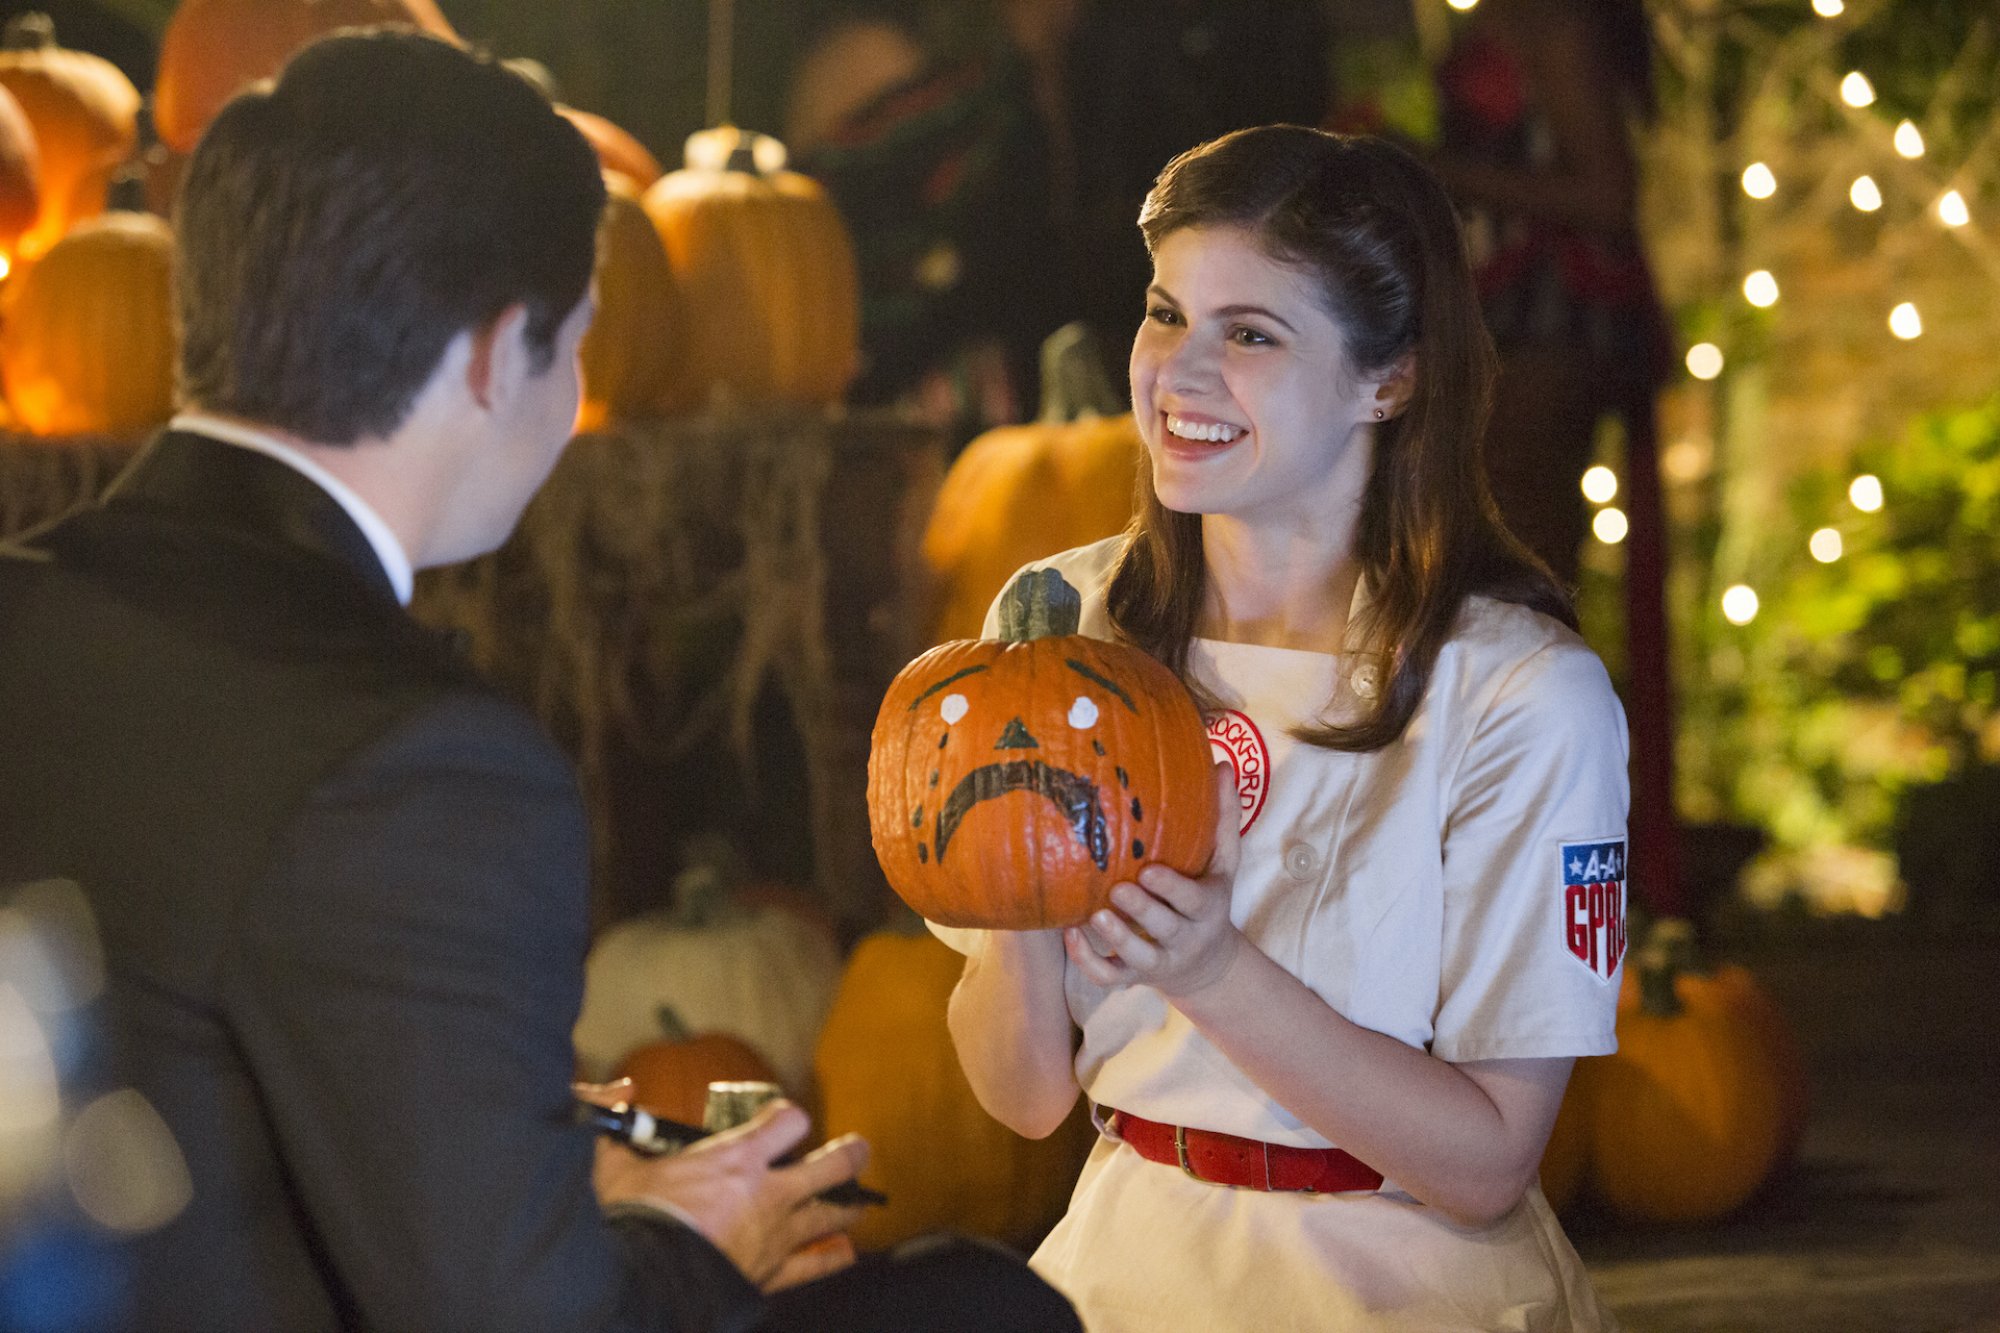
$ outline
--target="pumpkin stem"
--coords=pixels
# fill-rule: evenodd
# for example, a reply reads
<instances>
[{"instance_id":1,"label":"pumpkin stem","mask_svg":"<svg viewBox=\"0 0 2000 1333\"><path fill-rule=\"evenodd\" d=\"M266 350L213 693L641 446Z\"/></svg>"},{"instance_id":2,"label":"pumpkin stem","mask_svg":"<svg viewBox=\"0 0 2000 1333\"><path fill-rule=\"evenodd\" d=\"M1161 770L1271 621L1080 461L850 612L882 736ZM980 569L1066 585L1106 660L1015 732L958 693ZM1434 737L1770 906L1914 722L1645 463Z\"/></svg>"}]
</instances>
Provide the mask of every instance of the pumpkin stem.
<instances>
[{"instance_id":1,"label":"pumpkin stem","mask_svg":"<svg viewBox=\"0 0 2000 1333\"><path fill-rule=\"evenodd\" d=\"M741 914L741 905L737 894L746 877L740 856L724 834L706 833L690 838L684 852L684 868L673 882L673 917L677 923L690 928L704 928L719 924Z\"/></svg>"},{"instance_id":2,"label":"pumpkin stem","mask_svg":"<svg viewBox=\"0 0 2000 1333\"><path fill-rule=\"evenodd\" d=\"M0 49L11 51L36 51L53 49L57 46L54 22L47 14L32 11L20 14L8 21L0 38Z\"/></svg>"},{"instance_id":3,"label":"pumpkin stem","mask_svg":"<svg viewBox=\"0 0 2000 1333\"><path fill-rule=\"evenodd\" d=\"M692 1039L693 1035L692 1031L671 1005L662 1004L656 1008L656 1019L664 1040L676 1043L686 1042Z\"/></svg>"},{"instance_id":4,"label":"pumpkin stem","mask_svg":"<svg viewBox=\"0 0 2000 1333\"><path fill-rule=\"evenodd\" d=\"M1670 1018L1680 1015L1684 1009L1677 992L1676 981L1683 971L1672 949L1655 946L1649 942L1631 961L1638 968L1641 1010L1651 1017Z\"/></svg>"},{"instance_id":5,"label":"pumpkin stem","mask_svg":"<svg viewBox=\"0 0 2000 1333\"><path fill-rule=\"evenodd\" d=\"M1125 409L1106 372L1100 339L1087 323L1077 320L1058 329L1043 342L1040 353L1040 370L1043 389L1039 418L1042 423L1063 424L1087 416L1115 416Z\"/></svg>"},{"instance_id":6,"label":"pumpkin stem","mask_svg":"<svg viewBox=\"0 0 2000 1333\"><path fill-rule=\"evenodd\" d=\"M1000 607L1000 636L1005 642L1022 643L1041 638L1075 635L1081 624L1082 597L1056 570L1044 568L1024 572L1011 583L1003 595Z\"/></svg>"}]
</instances>

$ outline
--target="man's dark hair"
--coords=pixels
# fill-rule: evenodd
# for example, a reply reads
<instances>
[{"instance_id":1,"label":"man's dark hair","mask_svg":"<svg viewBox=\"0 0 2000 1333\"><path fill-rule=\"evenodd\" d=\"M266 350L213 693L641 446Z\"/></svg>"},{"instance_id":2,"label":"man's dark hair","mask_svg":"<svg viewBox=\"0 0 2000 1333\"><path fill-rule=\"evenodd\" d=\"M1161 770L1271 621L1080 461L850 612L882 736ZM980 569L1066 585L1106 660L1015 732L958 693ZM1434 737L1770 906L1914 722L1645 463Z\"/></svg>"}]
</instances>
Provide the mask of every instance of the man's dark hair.
<instances>
[{"instance_id":1,"label":"man's dark hair","mask_svg":"<svg viewBox=\"0 0 2000 1333\"><path fill-rule=\"evenodd\" d=\"M488 59L408 29L378 29L334 35L303 49L273 86L240 94L222 109L193 152L176 212L176 312L181 337L179 394L185 403L267 424L316 442L342 444L397 429L452 338L522 303L537 372L552 359L556 330L589 289L604 191L598 163L585 141L525 79Z\"/></svg>"}]
</instances>

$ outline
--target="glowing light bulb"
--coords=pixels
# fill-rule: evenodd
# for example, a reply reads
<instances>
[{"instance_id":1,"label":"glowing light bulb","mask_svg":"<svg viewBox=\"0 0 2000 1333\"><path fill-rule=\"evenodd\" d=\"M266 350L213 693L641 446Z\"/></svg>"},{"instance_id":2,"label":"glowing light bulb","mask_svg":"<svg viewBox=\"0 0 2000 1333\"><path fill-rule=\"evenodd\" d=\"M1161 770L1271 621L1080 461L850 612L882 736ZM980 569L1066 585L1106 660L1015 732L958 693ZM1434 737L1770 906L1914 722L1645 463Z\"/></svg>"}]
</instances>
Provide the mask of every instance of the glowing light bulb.
<instances>
[{"instance_id":1,"label":"glowing light bulb","mask_svg":"<svg viewBox=\"0 0 2000 1333\"><path fill-rule=\"evenodd\" d=\"M1743 626L1749 624L1755 619L1760 609L1760 601L1755 591L1747 585L1737 584L1726 590L1722 598L1722 609L1725 617L1732 625Z\"/></svg>"},{"instance_id":2,"label":"glowing light bulb","mask_svg":"<svg viewBox=\"0 0 2000 1333\"><path fill-rule=\"evenodd\" d=\"M1851 107L1860 108L1866 107L1875 101L1876 95L1871 83L1864 74L1857 70L1849 72L1843 79L1840 88L1842 100Z\"/></svg>"},{"instance_id":3,"label":"glowing light bulb","mask_svg":"<svg viewBox=\"0 0 2000 1333\"><path fill-rule=\"evenodd\" d=\"M1866 513L1875 513L1883 508L1885 501L1884 491L1879 478L1872 474L1861 474L1851 482L1848 492L1849 501L1856 509Z\"/></svg>"},{"instance_id":4,"label":"glowing light bulb","mask_svg":"<svg viewBox=\"0 0 2000 1333\"><path fill-rule=\"evenodd\" d=\"M1822 18L1834 18L1840 16L1845 10L1844 0L1813 0L1813 8L1815 13Z\"/></svg>"},{"instance_id":5,"label":"glowing light bulb","mask_svg":"<svg viewBox=\"0 0 2000 1333\"><path fill-rule=\"evenodd\" d=\"M1625 514L1617 507L1608 507L1598 511L1594 517L1592 526L1595 537L1605 545L1616 545L1624 541L1629 531L1629 523Z\"/></svg>"},{"instance_id":6,"label":"glowing light bulb","mask_svg":"<svg viewBox=\"0 0 2000 1333\"><path fill-rule=\"evenodd\" d=\"M1450 7L1456 11L1465 12L1474 9L1480 0L1446 0Z\"/></svg>"},{"instance_id":7,"label":"glowing light bulb","mask_svg":"<svg viewBox=\"0 0 2000 1333\"><path fill-rule=\"evenodd\" d=\"M1871 176L1864 174L1855 179L1850 189L1850 200L1854 207L1863 212L1871 212L1879 210L1883 204L1883 198L1879 187Z\"/></svg>"},{"instance_id":8,"label":"glowing light bulb","mask_svg":"<svg viewBox=\"0 0 2000 1333\"><path fill-rule=\"evenodd\" d=\"M1922 336L1923 326L1920 314L1915 305L1908 301L1895 306L1888 318L1889 327L1893 334L1900 339L1907 341Z\"/></svg>"},{"instance_id":9,"label":"glowing light bulb","mask_svg":"<svg viewBox=\"0 0 2000 1333\"><path fill-rule=\"evenodd\" d=\"M1816 530L1810 537L1808 545L1809 551L1813 558L1822 564L1830 564L1840 559L1845 551L1842 537L1838 530L1829 527Z\"/></svg>"},{"instance_id":10,"label":"glowing light bulb","mask_svg":"<svg viewBox=\"0 0 2000 1333\"><path fill-rule=\"evenodd\" d=\"M1777 181L1775 175L1769 166L1762 162L1755 162L1746 167L1741 178L1742 188L1748 196L1757 199L1767 199L1773 196L1777 189Z\"/></svg>"},{"instance_id":11,"label":"glowing light bulb","mask_svg":"<svg viewBox=\"0 0 2000 1333\"><path fill-rule=\"evenodd\" d=\"M1940 220L1947 226L1956 228L1967 225L1970 220L1969 210L1962 194L1956 189L1947 191L1938 201L1937 210Z\"/></svg>"},{"instance_id":12,"label":"glowing light bulb","mask_svg":"<svg viewBox=\"0 0 2000 1333\"><path fill-rule=\"evenodd\" d=\"M1600 465L1589 468L1581 477L1581 489L1587 499L1596 504L1606 504L1616 496L1619 486L1617 476L1610 468Z\"/></svg>"},{"instance_id":13,"label":"glowing light bulb","mask_svg":"<svg viewBox=\"0 0 2000 1333\"><path fill-rule=\"evenodd\" d=\"M1689 373L1698 380L1708 381L1716 379L1721 373L1725 364L1725 358L1721 349L1713 343L1703 342L1693 346L1687 351L1686 362Z\"/></svg>"},{"instance_id":14,"label":"glowing light bulb","mask_svg":"<svg viewBox=\"0 0 2000 1333\"><path fill-rule=\"evenodd\" d=\"M1754 307L1767 308L1775 304L1780 296L1779 286L1774 276L1766 270L1757 270L1746 276L1743 285L1744 296Z\"/></svg>"},{"instance_id":15,"label":"glowing light bulb","mask_svg":"<svg viewBox=\"0 0 2000 1333\"><path fill-rule=\"evenodd\" d=\"M1913 160L1922 157L1927 149L1920 129L1911 121L1905 118L1896 128L1893 142L1896 150L1903 158Z\"/></svg>"}]
</instances>

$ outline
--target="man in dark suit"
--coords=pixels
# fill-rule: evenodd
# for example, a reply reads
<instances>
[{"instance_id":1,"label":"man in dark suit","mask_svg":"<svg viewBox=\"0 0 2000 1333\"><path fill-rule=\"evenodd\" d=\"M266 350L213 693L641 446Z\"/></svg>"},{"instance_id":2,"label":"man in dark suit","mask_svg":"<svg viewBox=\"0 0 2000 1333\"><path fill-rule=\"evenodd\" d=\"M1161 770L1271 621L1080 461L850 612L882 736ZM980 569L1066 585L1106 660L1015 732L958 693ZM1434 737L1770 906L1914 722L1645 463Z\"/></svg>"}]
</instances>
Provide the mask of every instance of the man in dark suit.
<instances>
[{"instance_id":1,"label":"man in dark suit","mask_svg":"<svg viewBox=\"0 0 2000 1333\"><path fill-rule=\"evenodd\" d=\"M223 110L190 160L176 224L183 412L100 503L0 553L0 884L61 876L83 885L104 937L109 1086L136 1087L169 1129L193 1188L179 1215L131 1244L133 1325L148 1329L1075 1328L1064 1304L1011 1259L961 1243L855 1268L839 1234L857 1214L815 1197L864 1165L866 1145L842 1139L793 1165L773 1166L809 1129L797 1107L774 1105L741 1130L663 1159L599 1150L572 1118L570 1044L585 948L586 827L569 764L535 726L404 613L413 570L487 552L504 539L571 432L603 185L592 153L537 91L495 63L412 33L383 31L327 39Z\"/></svg>"}]
</instances>

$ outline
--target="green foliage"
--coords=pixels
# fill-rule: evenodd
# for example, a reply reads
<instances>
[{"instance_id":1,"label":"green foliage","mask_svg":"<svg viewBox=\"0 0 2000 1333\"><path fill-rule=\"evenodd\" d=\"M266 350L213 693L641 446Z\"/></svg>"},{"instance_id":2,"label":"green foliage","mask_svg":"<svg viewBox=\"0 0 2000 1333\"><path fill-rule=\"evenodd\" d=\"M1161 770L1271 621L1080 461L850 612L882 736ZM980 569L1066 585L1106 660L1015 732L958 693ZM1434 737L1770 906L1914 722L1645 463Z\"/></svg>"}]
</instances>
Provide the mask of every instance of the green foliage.
<instances>
[{"instance_id":1,"label":"green foliage","mask_svg":"<svg viewBox=\"0 0 2000 1333\"><path fill-rule=\"evenodd\" d=\"M1793 488L1787 521L1764 535L1750 580L1762 597L1761 615L1747 627L1730 626L1706 606L1684 630L1705 660L1686 682L1681 760L1692 810L1760 823L1781 846L1888 845L1901 792L1916 784L1937 782L1992 758L2000 736L2000 401L1998 397L1977 408L1916 417L1900 440L1864 449L1850 467L1808 474ZM1863 472L1880 478L1887 502L1877 514L1861 513L1848 500L1849 482ZM1825 565L1807 555L1808 536L1824 526L1840 532L1845 554Z\"/></svg>"}]
</instances>

